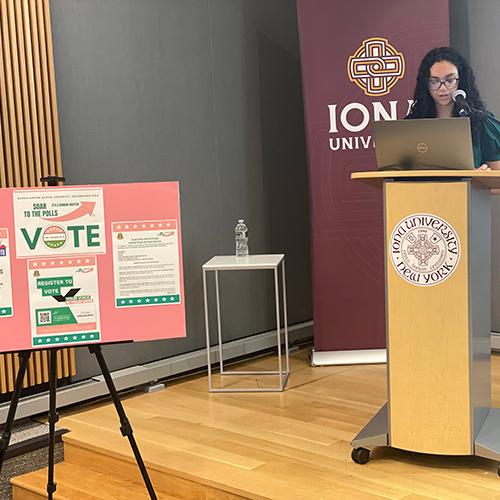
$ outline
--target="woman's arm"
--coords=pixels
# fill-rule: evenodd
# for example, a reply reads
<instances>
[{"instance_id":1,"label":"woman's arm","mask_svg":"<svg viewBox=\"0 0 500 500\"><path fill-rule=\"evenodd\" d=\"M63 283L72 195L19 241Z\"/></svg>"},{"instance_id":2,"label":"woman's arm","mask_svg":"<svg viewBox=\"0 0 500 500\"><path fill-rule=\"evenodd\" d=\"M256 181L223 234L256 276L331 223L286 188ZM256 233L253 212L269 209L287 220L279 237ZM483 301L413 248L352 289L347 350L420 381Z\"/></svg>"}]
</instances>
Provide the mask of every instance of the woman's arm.
<instances>
[{"instance_id":1,"label":"woman's arm","mask_svg":"<svg viewBox=\"0 0 500 500\"><path fill-rule=\"evenodd\" d=\"M477 170L500 170L500 161L491 161L484 164L477 168L479 169ZM490 191L492 195L500 195L500 189L491 189L491 191Z\"/></svg>"},{"instance_id":2,"label":"woman's arm","mask_svg":"<svg viewBox=\"0 0 500 500\"><path fill-rule=\"evenodd\" d=\"M498 161L491 161L487 162L487 166L492 170L500 170L500 160L496 160Z\"/></svg>"},{"instance_id":3,"label":"woman's arm","mask_svg":"<svg viewBox=\"0 0 500 500\"><path fill-rule=\"evenodd\" d=\"M498 161L489 161L483 164L479 167L478 166L477 170L500 170L500 160L496 160Z\"/></svg>"}]
</instances>

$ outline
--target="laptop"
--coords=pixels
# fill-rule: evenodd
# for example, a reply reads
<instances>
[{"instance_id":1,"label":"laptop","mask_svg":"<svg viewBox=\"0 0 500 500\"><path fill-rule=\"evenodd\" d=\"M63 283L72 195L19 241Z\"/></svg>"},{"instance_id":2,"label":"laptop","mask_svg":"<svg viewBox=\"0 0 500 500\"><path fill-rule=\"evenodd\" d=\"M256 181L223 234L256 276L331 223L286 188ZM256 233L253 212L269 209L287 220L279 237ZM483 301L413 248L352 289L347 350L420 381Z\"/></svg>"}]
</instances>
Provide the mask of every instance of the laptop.
<instances>
[{"instance_id":1,"label":"laptop","mask_svg":"<svg viewBox=\"0 0 500 500\"><path fill-rule=\"evenodd\" d=\"M474 169L474 163L471 134L470 121L468 117L460 118L420 119L408 119L388 121L372 121L372 127L379 170L419 170L450 169L467 170Z\"/></svg>"}]
</instances>

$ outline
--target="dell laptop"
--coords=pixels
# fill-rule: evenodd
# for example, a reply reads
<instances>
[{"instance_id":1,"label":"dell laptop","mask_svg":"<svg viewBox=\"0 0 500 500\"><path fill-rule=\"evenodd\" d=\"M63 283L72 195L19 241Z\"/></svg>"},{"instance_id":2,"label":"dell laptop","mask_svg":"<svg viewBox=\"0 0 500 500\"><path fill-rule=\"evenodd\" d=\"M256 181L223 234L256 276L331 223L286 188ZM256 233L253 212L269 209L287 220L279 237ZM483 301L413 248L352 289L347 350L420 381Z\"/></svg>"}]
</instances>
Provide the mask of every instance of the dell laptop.
<instances>
[{"instance_id":1,"label":"dell laptop","mask_svg":"<svg viewBox=\"0 0 500 500\"><path fill-rule=\"evenodd\" d=\"M470 121L468 117L461 118L419 119L408 119L388 121L376 121L372 123L376 154L379 170L415 170L448 169L469 170L474 168Z\"/></svg>"}]
</instances>

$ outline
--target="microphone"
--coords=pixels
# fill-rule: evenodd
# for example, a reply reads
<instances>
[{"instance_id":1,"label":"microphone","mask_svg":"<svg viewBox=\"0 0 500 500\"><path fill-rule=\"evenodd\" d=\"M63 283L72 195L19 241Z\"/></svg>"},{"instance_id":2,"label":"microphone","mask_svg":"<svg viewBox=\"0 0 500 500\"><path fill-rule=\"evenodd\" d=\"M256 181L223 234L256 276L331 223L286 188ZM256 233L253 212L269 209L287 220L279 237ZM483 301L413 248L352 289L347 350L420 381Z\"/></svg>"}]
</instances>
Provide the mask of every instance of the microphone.
<instances>
[{"instance_id":1,"label":"microphone","mask_svg":"<svg viewBox=\"0 0 500 500\"><path fill-rule=\"evenodd\" d=\"M459 116L468 116L470 112L470 107L466 99L466 92L461 89L453 91L452 95L453 101L457 104L459 112Z\"/></svg>"}]
</instances>

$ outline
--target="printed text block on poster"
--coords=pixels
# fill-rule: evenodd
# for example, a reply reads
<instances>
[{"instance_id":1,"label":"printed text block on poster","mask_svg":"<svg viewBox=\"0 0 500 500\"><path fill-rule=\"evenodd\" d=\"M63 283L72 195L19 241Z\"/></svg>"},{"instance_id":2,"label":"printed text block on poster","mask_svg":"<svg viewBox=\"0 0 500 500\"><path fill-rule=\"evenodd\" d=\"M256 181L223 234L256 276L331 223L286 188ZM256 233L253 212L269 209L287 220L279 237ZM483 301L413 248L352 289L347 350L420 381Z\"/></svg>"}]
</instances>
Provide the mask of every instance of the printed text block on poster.
<instances>
[{"instance_id":1,"label":"printed text block on poster","mask_svg":"<svg viewBox=\"0 0 500 500\"><path fill-rule=\"evenodd\" d=\"M44 258L28 260L28 273L32 340L33 346L75 343L97 342L100 338L99 301L98 288L97 265L96 256L75 256L69 257L48 259Z\"/></svg>"},{"instance_id":2,"label":"printed text block on poster","mask_svg":"<svg viewBox=\"0 0 500 500\"><path fill-rule=\"evenodd\" d=\"M106 252L104 222L103 189L99 188L72 188L41 190L16 190L13 194L16 240L17 258L82 254L101 254Z\"/></svg>"},{"instance_id":3,"label":"printed text block on poster","mask_svg":"<svg viewBox=\"0 0 500 500\"><path fill-rule=\"evenodd\" d=\"M114 222L112 226L114 279L115 291L115 304L117 308L179 304L181 299L180 287L179 255L177 222L173 220L162 220L156 221L142 220L140 221Z\"/></svg>"},{"instance_id":4,"label":"printed text block on poster","mask_svg":"<svg viewBox=\"0 0 500 500\"><path fill-rule=\"evenodd\" d=\"M8 234L8 230L5 228L0 228L0 318L9 317L13 315L12 288L10 257L10 248Z\"/></svg>"}]
</instances>

